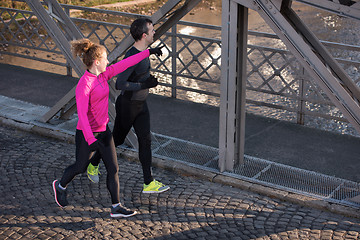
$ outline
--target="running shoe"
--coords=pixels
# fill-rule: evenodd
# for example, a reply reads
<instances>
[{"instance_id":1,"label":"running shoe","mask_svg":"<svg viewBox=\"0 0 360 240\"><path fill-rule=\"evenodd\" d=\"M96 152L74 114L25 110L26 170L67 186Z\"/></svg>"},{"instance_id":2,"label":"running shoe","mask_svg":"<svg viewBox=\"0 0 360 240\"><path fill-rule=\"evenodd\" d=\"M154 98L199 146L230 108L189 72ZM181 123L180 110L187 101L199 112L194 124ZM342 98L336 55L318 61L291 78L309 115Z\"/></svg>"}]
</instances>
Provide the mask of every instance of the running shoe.
<instances>
[{"instance_id":1,"label":"running shoe","mask_svg":"<svg viewBox=\"0 0 360 240\"><path fill-rule=\"evenodd\" d=\"M60 182L58 180L54 180L52 186L53 184L53 189L55 197L55 200L59 207L64 207L68 205L67 197L67 193L66 189L64 190L59 187Z\"/></svg>"},{"instance_id":2,"label":"running shoe","mask_svg":"<svg viewBox=\"0 0 360 240\"><path fill-rule=\"evenodd\" d=\"M95 166L90 163L89 164L87 170L87 175L90 180L94 183L98 183L99 181L99 173L100 175L99 169L99 165L97 166Z\"/></svg>"},{"instance_id":3,"label":"running shoe","mask_svg":"<svg viewBox=\"0 0 360 240\"><path fill-rule=\"evenodd\" d=\"M170 189L170 187L165 185L160 182L159 182L154 179L152 182L147 185L145 183L143 186L143 193L159 193L164 192Z\"/></svg>"},{"instance_id":4,"label":"running shoe","mask_svg":"<svg viewBox=\"0 0 360 240\"><path fill-rule=\"evenodd\" d=\"M124 207L120 204L116 207L111 207L111 211L110 216L114 218L125 217L129 217L134 215L138 213L135 211L130 210Z\"/></svg>"}]
</instances>

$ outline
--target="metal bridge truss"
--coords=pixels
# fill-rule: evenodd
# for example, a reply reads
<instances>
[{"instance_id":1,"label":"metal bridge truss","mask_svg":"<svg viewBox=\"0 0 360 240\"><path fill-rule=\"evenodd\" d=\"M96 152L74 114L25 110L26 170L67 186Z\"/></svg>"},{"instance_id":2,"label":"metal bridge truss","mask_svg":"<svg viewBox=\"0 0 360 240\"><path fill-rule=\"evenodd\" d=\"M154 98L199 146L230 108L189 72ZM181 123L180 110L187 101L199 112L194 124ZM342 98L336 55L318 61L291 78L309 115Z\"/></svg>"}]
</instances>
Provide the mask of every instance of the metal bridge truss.
<instances>
[{"instance_id":1,"label":"metal bridge truss","mask_svg":"<svg viewBox=\"0 0 360 240\"><path fill-rule=\"evenodd\" d=\"M262 53L257 46L247 46L247 8L255 10L265 19L294 55L288 57L285 50L281 55L287 63L282 68L293 64L295 56L316 81L329 96L336 106L346 106L346 102L338 103L344 98L334 101L337 95L331 92L332 88L340 89L342 94L348 95L347 99L353 99L354 105L358 104L358 92L349 79L341 71L336 64L319 43L311 34L291 10L291 1L265 1L228 0L223 2L223 8L230 11L223 11L222 44L222 61L220 121L220 144L218 149L153 133L152 147L154 156L184 163L209 170L238 178L287 190L291 189L296 192L347 205L353 205L360 193L359 184L313 172L295 168L265 160L244 155L242 147L244 142L242 136L245 124L244 120L245 84L249 83L248 89L257 89L266 84L271 91L275 92L265 77L259 76L265 81L259 86L252 86L246 79L256 72L255 68L248 73L243 63L247 61L256 67L249 57L251 53L258 51L264 55L263 61L270 64L273 53L269 55ZM79 59L72 60L68 40L82 37L82 35L64 13L55 0L45 0L48 11L39 6L39 1L27 0L46 30L79 76L83 74L82 64ZM192 1L187 1L177 10L171 12L180 1L169 1L159 11L152 16L154 23L159 23L166 17L172 16L157 29L156 40L162 35L198 2ZM303 1L297 1L314 6L345 16L359 19L358 4L351 1L336 1L319 0ZM69 118L75 111L74 88L42 117L44 123L58 114L63 118ZM128 35L109 55L109 61L114 61L134 42ZM329 83L316 74L318 70L328 71L337 85L323 88ZM297 48L290 46L298 44L298 40L303 40L301 47L310 48L313 54L305 60L303 55L299 54ZM96 34L97 25L91 26L82 23L81 19L77 19L78 28L87 26L92 32L88 35ZM185 74L189 69L189 63L180 61L178 74ZM183 47L178 50L192 52L189 46L191 42L184 40L180 37ZM115 94L114 82L110 81L110 100L115 101ZM114 29L103 27L109 32L105 38L99 38L100 42L105 41L107 37L112 38ZM110 118L114 120L115 112L112 103L110 107ZM137 141L127 139L129 144L136 150ZM46 45L47 36L39 37L42 45ZM198 76L206 74L207 69L203 67ZM285 87L290 91L290 82ZM29 23L31 19L25 18L25 22ZM207 52L208 47L204 46L203 51ZM218 58L213 58L213 63L217 62ZM358 131L358 125L354 125L354 119L352 123ZM33 33L38 34L37 28ZM345 107L339 108L344 112ZM194 71L187 74L193 75ZM193 54L194 58L198 56Z\"/></svg>"},{"instance_id":2,"label":"metal bridge truss","mask_svg":"<svg viewBox=\"0 0 360 240\"><path fill-rule=\"evenodd\" d=\"M84 37L77 27L56 0L44 0L45 6L38 0L25 0L38 18L40 22L51 36L54 41L70 64L75 70L78 76L82 76L85 70L84 66L79 58L73 60L69 41L82 38ZM156 12L155 12L151 18L154 24L160 25L156 30L154 37L154 42L165 33L184 16L196 6L202 0L169 0ZM60 118L67 119L76 112L75 91L76 85L46 113L46 114L39 119L44 122L48 122L53 117L60 112ZM129 34L120 43L108 56L109 63L114 63L118 57L122 55L135 42ZM116 115L114 104L110 101L116 98L115 82L110 80L109 117L113 123ZM136 137L132 130L126 138L128 144L138 149L138 145Z\"/></svg>"},{"instance_id":3,"label":"metal bridge truss","mask_svg":"<svg viewBox=\"0 0 360 240\"><path fill-rule=\"evenodd\" d=\"M360 132L359 89L318 40L298 17L291 8L292 0L257 0L253 1L241 0L228 0L223 2L222 31L222 57L220 110L219 159L219 167L221 171L233 169L235 164L241 163L244 155L245 104L246 80L248 76L246 71L247 51L247 12L249 8L258 12L284 43L309 74L358 132ZM69 40L84 37L78 29L56 0L45 0L47 11L39 0L32 1L26 0L41 23L79 76L83 74L84 70L80 59L73 59L70 51ZM197 4L200 0L185 1L180 8L180 0L170 0L152 16L153 23L161 25L156 30L155 40L159 38L172 26L176 23ZM344 0L339 1L321 0L310 1L305 0L298 1L307 4L348 17L359 19L359 2ZM60 118L67 119L76 111L75 102L75 87L67 94L41 118L42 122L47 122L56 115L60 113ZM129 48L134 41L128 34L109 55L109 61L113 62ZM110 81L110 102L115 100L116 92L114 85L114 81ZM136 136L132 132L127 139L130 145L137 148ZM115 110L113 104L109 105L109 114L112 122L115 117ZM205 68L202 73L207 73Z\"/></svg>"},{"instance_id":4,"label":"metal bridge truss","mask_svg":"<svg viewBox=\"0 0 360 240\"><path fill-rule=\"evenodd\" d=\"M224 0L222 8L222 69L220 115L219 154L219 171L232 170L238 165L244 163L245 125L245 106L247 40L247 31L248 9L255 10L263 18L301 64L314 81L325 92L328 97L339 109L356 130L360 133L360 89L349 77L328 51L302 21L291 7L292 0ZM301 0L300 2L356 19L360 19L360 7L358 2L342 0L338 1L320 0Z\"/></svg>"}]
</instances>

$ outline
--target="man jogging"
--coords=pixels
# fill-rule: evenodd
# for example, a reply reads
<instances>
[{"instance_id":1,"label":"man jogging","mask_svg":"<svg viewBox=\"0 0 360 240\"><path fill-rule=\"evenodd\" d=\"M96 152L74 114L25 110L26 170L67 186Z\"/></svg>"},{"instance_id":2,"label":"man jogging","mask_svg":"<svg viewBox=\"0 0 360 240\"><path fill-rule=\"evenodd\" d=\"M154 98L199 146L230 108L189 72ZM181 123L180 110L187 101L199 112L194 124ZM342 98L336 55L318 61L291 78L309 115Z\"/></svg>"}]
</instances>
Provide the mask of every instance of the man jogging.
<instances>
[{"instance_id":1,"label":"man jogging","mask_svg":"<svg viewBox=\"0 0 360 240\"><path fill-rule=\"evenodd\" d=\"M152 175L151 168L152 161L150 123L150 115L146 100L149 93L149 88L157 87L158 83L156 78L150 74L150 59L146 58L137 64L129 68L125 71L118 75L116 83L116 89L122 90L116 101L116 117L113 132L114 141L116 146L123 144L127 135L133 126L138 139L139 149L139 159L142 166L144 182L143 187L143 193L158 193L166 191L169 187L155 180ZM124 59L136 54L146 49L153 41L155 31L151 20L147 18L138 18L131 25L130 32L135 41L134 45L126 53ZM100 154L96 153L92 159L88 167L88 178L94 182L99 182L98 173L98 167L100 160Z\"/></svg>"}]
</instances>

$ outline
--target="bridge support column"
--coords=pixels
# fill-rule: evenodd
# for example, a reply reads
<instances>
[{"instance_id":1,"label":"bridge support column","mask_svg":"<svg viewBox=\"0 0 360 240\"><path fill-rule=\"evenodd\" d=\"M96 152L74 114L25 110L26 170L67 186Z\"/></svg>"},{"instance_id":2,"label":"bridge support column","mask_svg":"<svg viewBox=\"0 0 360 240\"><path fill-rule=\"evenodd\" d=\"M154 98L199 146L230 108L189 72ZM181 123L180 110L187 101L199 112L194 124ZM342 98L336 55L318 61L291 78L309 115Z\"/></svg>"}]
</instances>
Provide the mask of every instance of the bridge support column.
<instances>
[{"instance_id":1,"label":"bridge support column","mask_svg":"<svg viewBox=\"0 0 360 240\"><path fill-rule=\"evenodd\" d=\"M220 171L232 171L236 164L242 164L244 160L245 132L245 110L246 78L247 74L246 70L247 54L248 8L238 4L233 1L222 1L222 52L221 75L221 88L219 126L219 167Z\"/></svg>"}]
</instances>

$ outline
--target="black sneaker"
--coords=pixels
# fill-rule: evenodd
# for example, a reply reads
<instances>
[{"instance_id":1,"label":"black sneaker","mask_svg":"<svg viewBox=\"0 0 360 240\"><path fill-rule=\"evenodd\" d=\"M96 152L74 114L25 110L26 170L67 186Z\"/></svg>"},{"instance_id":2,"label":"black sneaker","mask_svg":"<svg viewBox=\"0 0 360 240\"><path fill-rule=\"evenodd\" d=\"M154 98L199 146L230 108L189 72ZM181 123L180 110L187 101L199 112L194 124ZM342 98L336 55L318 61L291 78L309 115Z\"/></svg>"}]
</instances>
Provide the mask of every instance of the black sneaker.
<instances>
[{"instance_id":1,"label":"black sneaker","mask_svg":"<svg viewBox=\"0 0 360 240\"><path fill-rule=\"evenodd\" d=\"M53 189L55 197L55 200L57 204L61 207L64 207L68 205L67 196L66 198L67 192L68 191L60 189L59 186L60 182L58 180L54 180L53 183Z\"/></svg>"},{"instance_id":2,"label":"black sneaker","mask_svg":"<svg viewBox=\"0 0 360 240\"><path fill-rule=\"evenodd\" d=\"M111 207L111 212L110 216L114 218L121 217L129 217L134 215L138 212L130 210L124 207L121 204L116 207Z\"/></svg>"}]
</instances>

